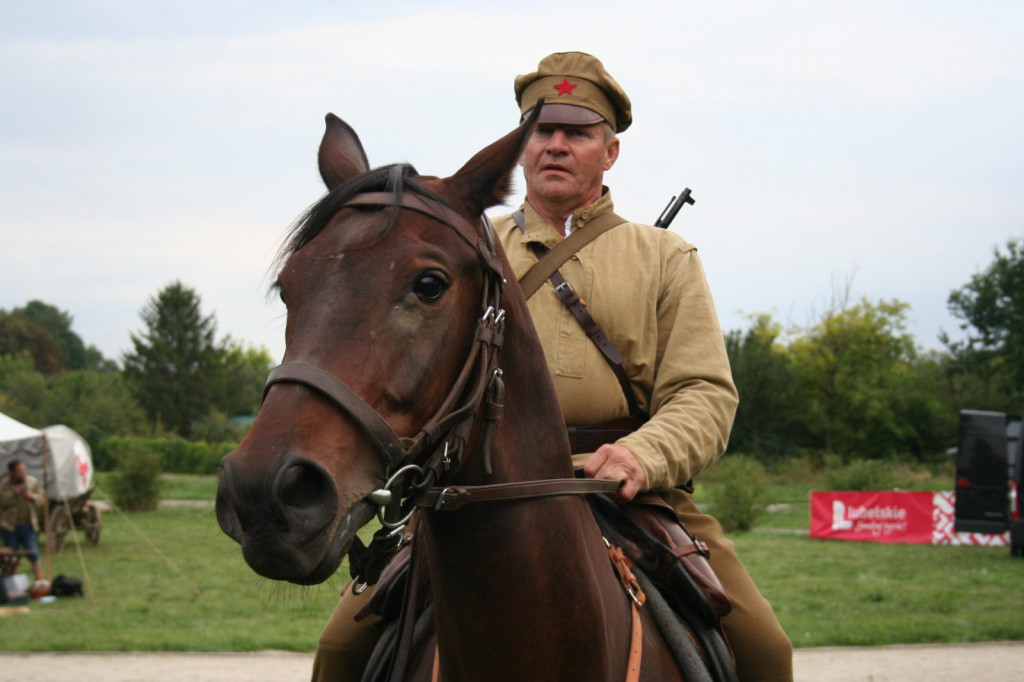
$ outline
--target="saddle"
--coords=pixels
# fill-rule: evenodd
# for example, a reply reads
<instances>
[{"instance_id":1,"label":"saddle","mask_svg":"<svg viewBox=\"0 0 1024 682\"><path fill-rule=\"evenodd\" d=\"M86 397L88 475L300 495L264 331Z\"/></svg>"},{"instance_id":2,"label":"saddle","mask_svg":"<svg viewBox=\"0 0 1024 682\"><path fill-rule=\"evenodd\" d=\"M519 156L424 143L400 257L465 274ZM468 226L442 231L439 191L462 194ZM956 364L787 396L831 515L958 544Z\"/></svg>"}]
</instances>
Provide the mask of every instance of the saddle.
<instances>
[{"instance_id":1,"label":"saddle","mask_svg":"<svg viewBox=\"0 0 1024 682\"><path fill-rule=\"evenodd\" d=\"M624 506L605 495L593 494L586 497L608 543L621 548L643 578L642 585L654 610L661 603L663 612L654 611L655 620L684 670L695 665L705 668L697 678L721 682L733 682L737 680L732 654L719 620L731 611L731 605L708 561L708 548L685 529L670 506L653 493L645 493ZM432 662L414 659L418 652L427 652L431 657L436 647L431 593L425 563L415 556L423 551L410 533L404 537L397 554L382 574L373 598L356 619L361 619L375 613L383 619L385 628L364 674L363 682L395 682L406 679L408 671L431 666Z\"/></svg>"}]
</instances>

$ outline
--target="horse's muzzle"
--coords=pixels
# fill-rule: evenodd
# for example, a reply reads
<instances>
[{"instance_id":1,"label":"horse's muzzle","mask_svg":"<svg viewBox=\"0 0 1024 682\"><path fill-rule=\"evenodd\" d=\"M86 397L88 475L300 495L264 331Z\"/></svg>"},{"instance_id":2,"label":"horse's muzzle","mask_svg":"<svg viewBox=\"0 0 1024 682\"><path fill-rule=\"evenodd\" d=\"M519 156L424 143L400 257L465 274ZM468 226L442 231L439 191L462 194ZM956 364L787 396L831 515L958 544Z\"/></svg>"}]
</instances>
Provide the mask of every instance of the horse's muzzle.
<instances>
[{"instance_id":1,"label":"horse's muzzle","mask_svg":"<svg viewBox=\"0 0 1024 682\"><path fill-rule=\"evenodd\" d=\"M340 523L338 492L333 479L320 465L305 458L292 456L284 457L261 474L254 472L251 463L244 467L235 466L234 458L243 456L238 450L225 457L220 474L216 503L216 513L219 525L226 534L241 544L246 562L259 574L269 578L303 583L320 582L335 571L349 543L345 538L339 538Z\"/></svg>"}]
</instances>

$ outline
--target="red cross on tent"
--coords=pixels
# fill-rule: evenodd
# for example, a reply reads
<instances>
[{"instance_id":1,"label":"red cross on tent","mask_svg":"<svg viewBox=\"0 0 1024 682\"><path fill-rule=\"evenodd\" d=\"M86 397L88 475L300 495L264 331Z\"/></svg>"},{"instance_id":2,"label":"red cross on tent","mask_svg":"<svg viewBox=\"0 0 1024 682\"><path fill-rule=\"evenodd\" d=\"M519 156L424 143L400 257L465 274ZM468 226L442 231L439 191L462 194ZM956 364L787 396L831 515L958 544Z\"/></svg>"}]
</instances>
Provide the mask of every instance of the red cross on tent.
<instances>
[{"instance_id":1,"label":"red cross on tent","mask_svg":"<svg viewBox=\"0 0 1024 682\"><path fill-rule=\"evenodd\" d=\"M76 452L76 457L78 466L77 468L82 480L82 487L88 486L89 476L91 468L89 463L81 454Z\"/></svg>"}]
</instances>

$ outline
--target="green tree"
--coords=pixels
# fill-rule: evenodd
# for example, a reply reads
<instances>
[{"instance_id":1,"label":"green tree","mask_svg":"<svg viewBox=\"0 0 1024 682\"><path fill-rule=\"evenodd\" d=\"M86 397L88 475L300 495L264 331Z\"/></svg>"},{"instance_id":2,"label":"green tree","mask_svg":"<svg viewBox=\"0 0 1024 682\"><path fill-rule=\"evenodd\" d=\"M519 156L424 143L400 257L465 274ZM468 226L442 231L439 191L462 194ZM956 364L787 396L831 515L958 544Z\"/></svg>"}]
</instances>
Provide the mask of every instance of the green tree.
<instances>
[{"instance_id":1,"label":"green tree","mask_svg":"<svg viewBox=\"0 0 1024 682\"><path fill-rule=\"evenodd\" d=\"M746 331L732 330L726 334L725 343L740 401L730 438L729 451L746 453L764 458L783 456L794 443L790 432L800 411L796 395L792 390L794 370L790 355L778 341L783 329L766 314L751 316L751 325Z\"/></svg>"},{"instance_id":2,"label":"green tree","mask_svg":"<svg viewBox=\"0 0 1024 682\"><path fill-rule=\"evenodd\" d=\"M200 298L195 291L175 281L161 290L140 312L146 331L131 335L134 350L123 357L124 375L137 399L153 423L187 437L193 421L205 415L216 402L222 385L225 349L215 341L216 324L213 315L202 315Z\"/></svg>"},{"instance_id":3,"label":"green tree","mask_svg":"<svg viewBox=\"0 0 1024 682\"><path fill-rule=\"evenodd\" d=\"M46 328L20 314L0 310L0 355L16 355L25 351L31 355L35 369L44 374L53 374L64 369L66 365L60 345Z\"/></svg>"},{"instance_id":4,"label":"green tree","mask_svg":"<svg viewBox=\"0 0 1024 682\"><path fill-rule=\"evenodd\" d=\"M34 361L29 352L25 351L17 354L0 355L0 411L15 419L31 425L44 425L41 416L41 409L47 390L47 382L45 377L35 369Z\"/></svg>"},{"instance_id":5,"label":"green tree","mask_svg":"<svg viewBox=\"0 0 1024 682\"><path fill-rule=\"evenodd\" d=\"M920 457L941 444L941 438L936 433L943 406L921 381L915 367L916 351L912 337L905 332L908 304L893 300L873 303L863 297L856 305L831 310L812 328L791 344L800 387L804 393L807 409L804 421L808 433L825 452L836 452L843 456L880 457L907 452Z\"/></svg>"},{"instance_id":6,"label":"green tree","mask_svg":"<svg viewBox=\"0 0 1024 682\"><path fill-rule=\"evenodd\" d=\"M225 348L222 381L216 401L217 411L227 415L252 415L257 413L262 401L265 381L274 363L268 351L264 348L258 348L247 345L228 337L223 344Z\"/></svg>"},{"instance_id":7,"label":"green tree","mask_svg":"<svg viewBox=\"0 0 1024 682\"><path fill-rule=\"evenodd\" d=\"M960 328L969 333L965 341L953 342L945 333L940 337L955 360L954 372L973 374L985 382L994 382L1005 397L1002 409L1021 410L1024 396L1024 239L1016 238L1008 240L1005 253L997 247L994 251L995 260L983 271L974 275L968 283L950 293L948 307L951 313L962 322Z\"/></svg>"},{"instance_id":8,"label":"green tree","mask_svg":"<svg viewBox=\"0 0 1024 682\"><path fill-rule=\"evenodd\" d=\"M51 305L38 300L32 300L23 307L13 309L11 313L20 315L48 331L60 347L65 367L74 370L83 368L85 360L85 345L82 340L71 328L73 320L71 315Z\"/></svg>"},{"instance_id":9,"label":"green tree","mask_svg":"<svg viewBox=\"0 0 1024 682\"><path fill-rule=\"evenodd\" d=\"M41 403L39 423L46 424L62 423L76 430L94 446L109 436L140 435L146 432L146 415L133 395L121 374L102 372L95 370L74 371L55 376Z\"/></svg>"}]
</instances>

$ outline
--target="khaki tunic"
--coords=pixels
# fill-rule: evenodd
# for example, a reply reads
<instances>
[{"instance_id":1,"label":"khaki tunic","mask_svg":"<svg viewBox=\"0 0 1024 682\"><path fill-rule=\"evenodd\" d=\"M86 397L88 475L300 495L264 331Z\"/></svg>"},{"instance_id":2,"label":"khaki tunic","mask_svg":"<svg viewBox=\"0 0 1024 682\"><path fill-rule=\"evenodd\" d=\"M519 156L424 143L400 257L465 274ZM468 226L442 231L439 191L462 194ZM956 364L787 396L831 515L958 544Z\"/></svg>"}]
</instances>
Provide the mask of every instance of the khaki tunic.
<instances>
[{"instance_id":1,"label":"khaki tunic","mask_svg":"<svg viewBox=\"0 0 1024 682\"><path fill-rule=\"evenodd\" d=\"M641 429L618 441L634 454L644 471L647 489L669 489L686 483L717 460L726 447L738 400L714 304L695 246L667 230L636 223L624 223L586 245L559 269L622 356L639 408L652 417ZM628 416L627 404L615 375L597 348L547 282L528 300L567 425L589 425ZM522 233L510 215L497 218L493 224L518 279L538 261L527 245L536 241L551 249L564 239L527 204L523 205L527 230ZM600 200L576 212L571 218L571 230L585 229L596 216L614 209L609 191Z\"/></svg>"},{"instance_id":2,"label":"khaki tunic","mask_svg":"<svg viewBox=\"0 0 1024 682\"><path fill-rule=\"evenodd\" d=\"M26 500L23 496L14 494L12 482L9 475L5 475L0 480L0 528L7 531L12 531L16 525L29 524L35 532L39 532L38 516L42 509L43 491L39 481L31 476L26 476L26 482L28 490L35 498L35 503Z\"/></svg>"},{"instance_id":3,"label":"khaki tunic","mask_svg":"<svg viewBox=\"0 0 1024 682\"><path fill-rule=\"evenodd\" d=\"M738 676L744 682L792 682L792 646L767 600L760 593L716 520L695 506L691 495L678 488L716 461L725 450L738 401L718 319L696 247L669 231L631 222L618 225L582 248L558 270L581 298L620 354L640 409L651 417L638 431L616 441L630 450L645 472L645 489L655 490L672 505L684 525L710 547L710 562L732 603L732 612L721 621L735 653ZM567 424L580 426L627 417L627 403L611 368L547 281L527 302L538 332ZM526 232L520 230L511 215L496 219L493 224L518 279L537 261L528 245L533 240L553 249L564 238L528 205L524 205ZM595 217L614 208L607 189L600 200L574 213L569 226L572 231L584 229ZM581 466L590 454L574 456L575 465Z\"/></svg>"}]
</instances>

